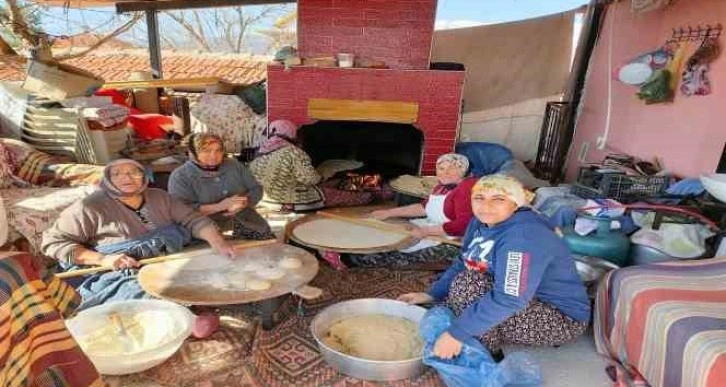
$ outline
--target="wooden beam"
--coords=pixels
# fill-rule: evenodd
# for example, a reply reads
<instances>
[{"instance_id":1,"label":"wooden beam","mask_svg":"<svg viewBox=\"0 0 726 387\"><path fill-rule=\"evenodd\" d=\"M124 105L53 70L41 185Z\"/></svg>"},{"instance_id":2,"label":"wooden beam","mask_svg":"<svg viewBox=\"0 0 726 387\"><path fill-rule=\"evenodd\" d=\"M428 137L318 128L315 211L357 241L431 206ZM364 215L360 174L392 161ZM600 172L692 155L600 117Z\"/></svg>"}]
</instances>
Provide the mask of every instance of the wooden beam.
<instances>
[{"instance_id":1,"label":"wooden beam","mask_svg":"<svg viewBox=\"0 0 726 387\"><path fill-rule=\"evenodd\" d=\"M143 1L120 1L116 2L116 13L123 13L139 11L160 10L177 10L201 8L209 8L235 6L258 5L278 4L287 3L295 3L295 0L149 0Z\"/></svg>"},{"instance_id":2,"label":"wooden beam","mask_svg":"<svg viewBox=\"0 0 726 387\"><path fill-rule=\"evenodd\" d=\"M163 79L162 61L161 46L159 34L158 19L158 11L154 10L145 10L146 17L148 40L148 45L150 57L150 63L153 79Z\"/></svg>"},{"instance_id":3,"label":"wooden beam","mask_svg":"<svg viewBox=\"0 0 726 387\"><path fill-rule=\"evenodd\" d=\"M418 120L419 104L414 102L383 101L367 100L331 99L317 98L311 98L308 102L308 116L314 119L329 120L362 121L373 121L395 123L413 124Z\"/></svg>"}]
</instances>

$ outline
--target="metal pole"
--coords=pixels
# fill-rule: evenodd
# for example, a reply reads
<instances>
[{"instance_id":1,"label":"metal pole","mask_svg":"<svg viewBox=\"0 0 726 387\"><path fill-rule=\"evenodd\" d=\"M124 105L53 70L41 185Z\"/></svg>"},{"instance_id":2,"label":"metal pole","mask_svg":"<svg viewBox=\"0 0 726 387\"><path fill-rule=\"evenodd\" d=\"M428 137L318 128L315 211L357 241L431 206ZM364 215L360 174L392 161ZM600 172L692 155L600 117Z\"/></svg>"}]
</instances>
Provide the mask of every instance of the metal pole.
<instances>
[{"instance_id":1,"label":"metal pole","mask_svg":"<svg viewBox=\"0 0 726 387\"><path fill-rule=\"evenodd\" d=\"M162 65L161 46L159 36L157 11L153 10L145 10L146 18L150 59L150 63L152 71L152 75L154 79L159 79L163 78Z\"/></svg>"}]
</instances>

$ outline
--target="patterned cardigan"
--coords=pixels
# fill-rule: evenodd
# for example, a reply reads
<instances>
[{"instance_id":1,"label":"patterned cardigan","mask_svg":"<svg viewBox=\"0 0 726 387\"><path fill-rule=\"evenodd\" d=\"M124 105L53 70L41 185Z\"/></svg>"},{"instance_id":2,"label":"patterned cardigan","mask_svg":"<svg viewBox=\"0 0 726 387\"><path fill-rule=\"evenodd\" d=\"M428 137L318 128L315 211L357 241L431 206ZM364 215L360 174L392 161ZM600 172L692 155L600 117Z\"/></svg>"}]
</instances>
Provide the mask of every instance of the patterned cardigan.
<instances>
[{"instance_id":1,"label":"patterned cardigan","mask_svg":"<svg viewBox=\"0 0 726 387\"><path fill-rule=\"evenodd\" d=\"M323 195L316 185L321 180L321 176L314 169L310 158L304 151L295 146L286 146L270 153L260 156L251 162L250 169L257 180L262 184L264 191L263 201L278 204L310 204L323 201Z\"/></svg>"}]
</instances>

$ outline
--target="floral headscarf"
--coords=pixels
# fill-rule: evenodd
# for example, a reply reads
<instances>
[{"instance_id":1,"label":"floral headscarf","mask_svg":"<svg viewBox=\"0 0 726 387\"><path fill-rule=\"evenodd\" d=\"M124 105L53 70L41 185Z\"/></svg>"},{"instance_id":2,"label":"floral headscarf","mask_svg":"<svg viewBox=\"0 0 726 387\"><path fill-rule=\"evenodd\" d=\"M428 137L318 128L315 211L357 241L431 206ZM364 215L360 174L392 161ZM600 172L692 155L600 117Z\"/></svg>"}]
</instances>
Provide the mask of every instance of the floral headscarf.
<instances>
[{"instance_id":1,"label":"floral headscarf","mask_svg":"<svg viewBox=\"0 0 726 387\"><path fill-rule=\"evenodd\" d=\"M289 120L275 120L269 126L269 139L261 145L259 150L259 154L266 154L282 148L286 146L292 146L297 134L298 126Z\"/></svg>"},{"instance_id":2,"label":"floral headscarf","mask_svg":"<svg viewBox=\"0 0 726 387\"><path fill-rule=\"evenodd\" d=\"M185 139L186 145L191 155L191 161L202 170L216 172L224 161L224 157L220 163L220 164L212 166L206 166L201 164L198 159L198 154L204 147L214 143L217 143L221 146L222 152L225 152L224 142L220 136L210 133L196 133L190 135Z\"/></svg>"},{"instance_id":3,"label":"floral headscarf","mask_svg":"<svg viewBox=\"0 0 726 387\"><path fill-rule=\"evenodd\" d=\"M484 191L494 191L505 196L510 200L516 203L520 207L527 206L529 202L529 199L527 191L519 181L514 178L500 174L496 174L483 177L472 187L472 195Z\"/></svg>"},{"instance_id":4,"label":"floral headscarf","mask_svg":"<svg viewBox=\"0 0 726 387\"><path fill-rule=\"evenodd\" d=\"M462 176L466 175L469 168L469 161L466 156L454 153L450 153L442 155L438 158L436 162L436 166L439 166L440 164L449 163L453 165L462 171Z\"/></svg>"},{"instance_id":5,"label":"floral headscarf","mask_svg":"<svg viewBox=\"0 0 726 387\"><path fill-rule=\"evenodd\" d=\"M110 196L115 198L128 197L134 196L145 191L148 185L149 180L144 167L139 163L137 161L129 159L118 159L107 164L103 171L103 178L99 186ZM127 193L120 190L111 182L111 170L116 166L122 165L124 164L130 164L136 167L144 174L142 186L135 192Z\"/></svg>"}]
</instances>

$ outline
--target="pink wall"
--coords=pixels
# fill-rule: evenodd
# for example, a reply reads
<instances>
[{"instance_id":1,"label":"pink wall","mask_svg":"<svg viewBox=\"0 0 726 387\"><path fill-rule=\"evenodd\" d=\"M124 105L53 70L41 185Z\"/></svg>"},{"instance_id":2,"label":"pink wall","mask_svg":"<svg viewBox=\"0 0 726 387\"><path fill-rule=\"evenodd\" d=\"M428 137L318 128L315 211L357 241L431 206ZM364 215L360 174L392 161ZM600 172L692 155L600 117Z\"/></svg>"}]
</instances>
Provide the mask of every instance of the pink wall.
<instances>
[{"instance_id":1,"label":"pink wall","mask_svg":"<svg viewBox=\"0 0 726 387\"><path fill-rule=\"evenodd\" d=\"M298 5L298 46L301 57L333 56L339 53L352 53L361 58L384 62L388 67L396 69L428 69L429 64L437 0L299 0Z\"/></svg>"},{"instance_id":2,"label":"pink wall","mask_svg":"<svg viewBox=\"0 0 726 387\"><path fill-rule=\"evenodd\" d=\"M573 180L580 165L577 159L583 142L590 142L590 150L585 161L598 162L607 152L623 152L649 160L658 155L667 170L685 176L697 176L702 173L715 171L726 140L726 52L712 64L710 78L714 92L708 96L685 97L678 92L673 103L646 106L634 96L638 88L613 80L612 89L611 127L606 149L602 151L596 150L596 140L605 129L608 95L608 40L611 35L610 26L614 26L612 37L612 63L614 69L640 54L656 49L671 35L671 28L689 25L714 24L726 21L726 0L689 0L677 2L666 10L634 15L630 11L628 2L619 2L610 8L592 61L585 92L584 101L568 163L567 177L569 181ZM721 37L721 46L726 49L725 37Z\"/></svg>"}]
</instances>

